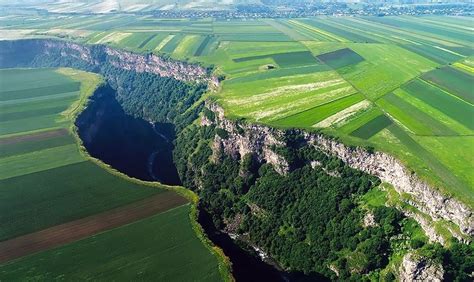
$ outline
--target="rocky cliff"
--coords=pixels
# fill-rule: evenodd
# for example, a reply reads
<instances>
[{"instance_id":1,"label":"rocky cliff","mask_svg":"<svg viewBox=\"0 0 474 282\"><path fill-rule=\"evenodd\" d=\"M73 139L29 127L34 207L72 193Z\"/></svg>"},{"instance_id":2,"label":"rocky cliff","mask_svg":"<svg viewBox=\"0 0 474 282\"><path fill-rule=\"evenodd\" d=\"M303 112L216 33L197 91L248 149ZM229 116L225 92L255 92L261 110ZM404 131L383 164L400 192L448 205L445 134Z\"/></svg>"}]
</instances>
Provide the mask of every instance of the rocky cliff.
<instances>
[{"instance_id":1,"label":"rocky cliff","mask_svg":"<svg viewBox=\"0 0 474 282\"><path fill-rule=\"evenodd\" d=\"M321 134L309 133L295 129L295 133L303 135L306 142L328 153L336 156L352 167L376 176L383 181L392 184L398 193L406 193L412 196L409 204L437 220L441 219L453 222L460 227L462 233L472 236L474 232L474 220L472 210L462 203L455 199L444 195L420 179L412 173L399 161L390 155L380 152L371 153L361 148L350 147ZM283 146L280 139L284 131L260 125L254 125L236 122L226 119L223 109L214 103L208 103L207 107L215 113L217 127L224 129L228 134L227 138L215 137L214 149L222 151L234 157L241 156L251 153L260 161L272 164L278 172L283 173L288 172L288 164L283 157L275 153L271 148L276 145ZM425 222L420 222L432 241L443 242L441 237L434 233L433 229ZM407 216L411 216L418 221L423 219L407 212ZM208 124L212 122L204 118L201 124ZM459 237L456 233L452 235Z\"/></svg>"},{"instance_id":2,"label":"rocky cliff","mask_svg":"<svg viewBox=\"0 0 474 282\"><path fill-rule=\"evenodd\" d=\"M6 41L0 41L0 67L37 66L66 66L75 67L91 71L98 72L102 64L109 63L116 68L134 71L138 73L146 72L187 82L207 82L212 87L218 86L218 79L212 76L207 69L199 65L178 61L152 54L140 54L112 48L105 45L89 45L59 40L49 39L24 39L26 40Z\"/></svg>"},{"instance_id":3,"label":"rocky cliff","mask_svg":"<svg viewBox=\"0 0 474 282\"><path fill-rule=\"evenodd\" d=\"M438 282L443 281L444 271L442 266L436 263L432 262L425 258L415 255L417 254L407 253L403 258L402 263L400 267L399 273L399 277L400 281L404 282L419 281L427 281Z\"/></svg>"}]
</instances>

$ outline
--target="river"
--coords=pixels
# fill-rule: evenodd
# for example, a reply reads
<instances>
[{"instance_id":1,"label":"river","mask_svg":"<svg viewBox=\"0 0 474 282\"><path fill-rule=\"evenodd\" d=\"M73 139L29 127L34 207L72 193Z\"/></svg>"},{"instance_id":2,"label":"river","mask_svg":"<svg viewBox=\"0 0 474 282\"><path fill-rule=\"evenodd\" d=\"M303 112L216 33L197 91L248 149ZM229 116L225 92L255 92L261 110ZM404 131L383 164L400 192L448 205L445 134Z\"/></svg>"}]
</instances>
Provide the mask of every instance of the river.
<instances>
[{"instance_id":1,"label":"river","mask_svg":"<svg viewBox=\"0 0 474 282\"><path fill-rule=\"evenodd\" d=\"M132 177L149 181L157 181L170 185L180 185L181 183L172 157L173 143L176 137L173 125L168 123L152 123L126 114L115 98L115 91L109 87L101 87L92 97L86 109L81 113L76 121L80 138L90 155L101 160L116 169ZM326 281L324 277L318 275L308 276L301 273L290 273L281 271L241 248L230 236L215 229L204 209L200 209L199 222L203 227L207 235L213 243L220 247L231 260L233 267L232 271L236 281Z\"/></svg>"}]
</instances>

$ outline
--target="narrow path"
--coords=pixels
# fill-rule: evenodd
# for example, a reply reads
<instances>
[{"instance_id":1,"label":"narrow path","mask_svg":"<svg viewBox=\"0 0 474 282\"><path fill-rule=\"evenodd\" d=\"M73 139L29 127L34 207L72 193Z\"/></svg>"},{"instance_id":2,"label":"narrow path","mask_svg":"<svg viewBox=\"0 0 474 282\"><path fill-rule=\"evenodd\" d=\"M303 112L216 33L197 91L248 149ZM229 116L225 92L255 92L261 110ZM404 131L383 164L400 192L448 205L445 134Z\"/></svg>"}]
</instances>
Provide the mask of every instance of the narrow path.
<instances>
[{"instance_id":1,"label":"narrow path","mask_svg":"<svg viewBox=\"0 0 474 282\"><path fill-rule=\"evenodd\" d=\"M181 205L188 203L186 199L171 191L167 191L140 201L95 215L58 225L36 232L5 241L0 242L0 264L15 259L38 252L53 248L69 243L89 237L98 233L140 220Z\"/></svg>"}]
</instances>

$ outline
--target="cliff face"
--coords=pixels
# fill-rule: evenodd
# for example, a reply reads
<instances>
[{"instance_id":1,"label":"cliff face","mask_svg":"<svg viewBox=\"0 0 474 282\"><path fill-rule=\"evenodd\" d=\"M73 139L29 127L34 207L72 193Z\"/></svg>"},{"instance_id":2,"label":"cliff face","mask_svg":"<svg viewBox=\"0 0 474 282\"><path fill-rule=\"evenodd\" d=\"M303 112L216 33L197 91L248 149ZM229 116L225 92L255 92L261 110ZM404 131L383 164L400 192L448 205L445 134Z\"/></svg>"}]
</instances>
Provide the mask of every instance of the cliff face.
<instances>
[{"instance_id":1,"label":"cliff face","mask_svg":"<svg viewBox=\"0 0 474 282\"><path fill-rule=\"evenodd\" d=\"M400 267L400 281L404 282L415 281L427 281L438 282L443 281L444 271L442 266L438 264L433 263L426 259L418 256L414 254L409 253L403 257L402 263Z\"/></svg>"},{"instance_id":2,"label":"cliff face","mask_svg":"<svg viewBox=\"0 0 474 282\"><path fill-rule=\"evenodd\" d=\"M460 227L462 233L474 236L474 223L473 212L467 206L455 199L442 194L421 180L402 165L400 161L389 155L381 152L370 153L361 148L352 148L320 134L313 134L296 130L295 133L302 134L307 142L327 153L336 156L352 167L376 176L383 181L392 184L398 193L407 193L413 197L409 204L437 220L441 219L451 221ZM285 159L272 151L271 146L282 145L278 138L283 135L283 131L259 125L250 125L237 123L226 119L222 108L215 104L207 104L208 108L215 113L217 126L229 132L227 138L215 137L214 148L222 151L232 156L243 156L248 153L254 154L258 160L272 164L278 172L285 174L288 170L288 164ZM432 241L443 242L441 237L435 234L433 228L429 229L429 222L420 222ZM424 218L405 212L418 221ZM207 124L210 120L204 119L202 123Z\"/></svg>"},{"instance_id":3,"label":"cliff face","mask_svg":"<svg viewBox=\"0 0 474 282\"><path fill-rule=\"evenodd\" d=\"M83 45L78 43L49 39L29 39L14 41L0 41L0 67L43 66L55 67L60 66L76 67L90 71L100 72L101 66L107 63L119 69L130 70L140 73L146 72L187 82L204 82L213 87L218 85L217 79L210 75L202 66L167 59L151 54L138 54L126 51L114 49L104 45ZM379 152L370 153L361 148L353 148L319 134L311 134L296 130L295 133L303 134L307 142L321 149L329 154L335 155L352 167L379 177L383 181L390 183L400 193L406 193L412 196L409 204L429 215L434 219L442 219L451 221L458 225L464 234L474 235L474 216L472 210L465 205L453 198L445 196L410 172L396 159L387 154ZM214 150L221 150L227 154L236 157L252 153L256 156L258 161L272 164L278 172L285 174L289 169L289 165L283 157L275 153L271 148L275 146L284 146L279 138L284 134L282 131L259 125L240 124L226 120L223 109L214 104L209 104L208 108L216 114L218 126L229 133L227 138L215 137ZM433 235L432 239L438 241L442 240ZM428 224L419 221L421 225L428 226ZM204 123L210 123L204 119Z\"/></svg>"},{"instance_id":4,"label":"cliff face","mask_svg":"<svg viewBox=\"0 0 474 282\"><path fill-rule=\"evenodd\" d=\"M212 87L218 86L218 82L217 78L211 76L205 68L199 65L183 62L161 57L153 54L139 54L122 50L115 49L104 45L85 45L77 43L50 39L25 39L27 40L9 41L0 41L0 66L5 67L23 66L32 64L42 66L41 64L45 62L51 66L66 66L77 67L96 72L100 69L101 64L108 63L117 68L134 71L139 73L146 72L166 77L171 77L186 82L208 83ZM17 52L16 56L11 55ZM43 59L49 57L47 61Z\"/></svg>"},{"instance_id":5,"label":"cliff face","mask_svg":"<svg viewBox=\"0 0 474 282\"><path fill-rule=\"evenodd\" d=\"M465 205L452 197L445 196L429 185L420 179L403 166L400 161L389 155L381 152L370 153L361 148L351 148L343 144L320 135L306 134L309 141L314 145L328 152L337 156L353 168L359 169L373 175L377 176L383 181L391 184L400 193L407 193L412 196L409 204L417 208L421 211L429 215L434 219L443 219L456 223L464 234L474 235L474 219L472 211Z\"/></svg>"}]
</instances>

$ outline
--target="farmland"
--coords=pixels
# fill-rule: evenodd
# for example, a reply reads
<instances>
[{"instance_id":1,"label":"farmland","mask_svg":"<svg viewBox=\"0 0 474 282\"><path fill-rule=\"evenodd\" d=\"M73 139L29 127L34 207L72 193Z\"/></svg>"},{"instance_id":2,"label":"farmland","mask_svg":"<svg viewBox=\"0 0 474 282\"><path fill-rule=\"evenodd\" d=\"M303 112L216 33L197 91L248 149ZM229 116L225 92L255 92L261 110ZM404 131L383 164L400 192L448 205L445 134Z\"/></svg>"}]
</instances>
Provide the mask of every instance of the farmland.
<instances>
[{"instance_id":1,"label":"farmland","mask_svg":"<svg viewBox=\"0 0 474 282\"><path fill-rule=\"evenodd\" d=\"M392 135L388 128L390 124L399 127L415 141L419 137L441 144L449 137L464 144L473 135L472 112L473 51L466 39L470 36L469 28L465 28L467 18L430 16L418 17L322 17L303 19L222 20L214 19L159 19L148 16L135 17L114 15L58 17L54 15L36 17L34 23L19 16L13 26L3 26L3 31L18 30L21 37L54 36L66 36L72 40L89 44L105 44L138 52L151 52L215 67L215 73L226 77L220 90L213 95L225 109L228 116L280 127L300 127L310 130L320 127L329 134L338 136L347 143L374 147L395 155L423 178L447 194L454 195L473 207L472 189L474 182L472 175L455 173L449 159L441 159L448 173L459 180L454 189L433 172L434 166L405 143L394 136L392 145L384 144L382 136ZM4 123L1 129L3 134L14 134L15 128L36 129L36 124L20 125L18 121L12 120ZM41 123L51 125L51 119L43 117ZM67 100L73 92L67 92L62 99ZM4 112L3 116L15 117L14 113ZM6 109L12 106L4 101L2 106ZM67 87L72 90L73 84L54 87ZM35 97L37 104L41 103L42 97ZM450 151L451 142L444 150ZM4 93L4 98L14 93ZM51 107L51 112L58 108Z\"/></svg>"},{"instance_id":2,"label":"farmland","mask_svg":"<svg viewBox=\"0 0 474 282\"><path fill-rule=\"evenodd\" d=\"M106 260L114 267L119 267L123 270L120 274L114 270L114 275L135 275L135 271L151 272L151 267L165 278L177 274L165 272L166 263L182 264L184 268L194 268L194 275L218 278L217 260L196 236L189 217L190 207L187 200L174 192L129 180L106 170L82 152L73 131L72 123L88 97L102 81L101 76L76 70L63 68L59 69L1 69L0 82L1 133L0 140L0 220L2 227L0 231L0 249L13 257L1 261L0 276L18 279L55 279L60 276L74 278L94 276L94 263L84 264L82 269L72 268L65 272L61 265L55 270L41 269L40 260L35 260L36 255L58 260L52 264L46 263L43 267L54 265L59 261L65 262L64 258L54 256L63 253L63 248L70 250L91 262L91 248L97 237L89 237L97 233L107 231L100 239L102 250L92 247L98 253L93 256L98 260L97 254L115 254L106 250L120 250L112 264L111 257L103 257L101 264ZM148 252L159 254L174 248L183 250L175 252L174 260L159 261L151 259L153 266L142 262L137 265L125 264L121 259L125 256L141 256ZM139 245L124 249L122 240L133 240L134 236L142 236L143 231L151 237L145 239L141 237ZM44 250L34 256L22 258L11 263L7 260ZM12 251L8 248L18 244L26 246ZM190 252L190 257L176 256L182 252ZM37 269L37 273L19 270L28 268ZM119 226L139 221L123 229ZM37 245L31 244L31 238L39 240ZM45 270L52 276L44 277ZM156 242L150 250L150 241ZM20 250L19 256L13 255ZM145 223L139 223L146 217ZM75 256L66 256L75 260ZM77 262L68 264L74 266Z\"/></svg>"},{"instance_id":3,"label":"farmland","mask_svg":"<svg viewBox=\"0 0 474 282\"><path fill-rule=\"evenodd\" d=\"M199 278L205 281L217 281L221 279L216 268L215 258L213 258L195 235L189 221L190 205L185 205L115 229L54 249L35 254L0 266L0 273L3 278L10 280L22 279L33 280L53 280L67 277L74 280L79 279L132 280L137 279L150 280L181 281Z\"/></svg>"},{"instance_id":4,"label":"farmland","mask_svg":"<svg viewBox=\"0 0 474 282\"><path fill-rule=\"evenodd\" d=\"M329 135L344 143L384 152L396 157L413 173L446 195L456 198L472 209L474 205L474 91L474 52L472 48L472 18L455 16L318 17L283 19L160 19L150 15L111 14L97 15L65 15L45 14L29 18L21 15L12 16L8 21L0 18L0 38L59 38L86 44L102 44L144 54L151 53L212 67L215 75L222 79L219 88L205 96L223 107L226 117L249 123L256 123L284 129L297 128ZM99 169L80 152L69 130L71 106L80 96L85 83L78 83L71 71L31 70L1 70L3 78L0 95L0 188L8 192L1 194L11 204L1 208L0 220L8 223L0 235L0 241L123 206L165 192L118 179ZM22 269L38 279L35 269L47 270L52 275L68 274L75 278L93 278L94 267L81 252L80 257L82 268L60 270L51 266L68 258L76 250L87 250L96 245L113 247L124 243L119 239L122 233L138 234L146 232L153 226L166 225L174 218L186 232L178 236L188 236L188 219L182 219L187 208L182 206L165 213L53 250L38 254L0 268L3 274L13 275ZM121 256L135 257L126 249L110 254L97 255L97 262L113 269ZM130 267L131 271L142 272L145 279L149 274L138 262ZM44 193L37 187L45 187L45 191L51 196L47 204L42 201ZM159 241L154 248L169 248L168 241ZM134 241L135 247L152 256L141 243ZM17 205L30 206L31 210L17 210L10 208ZM161 273L164 280L171 275L186 275L184 271L180 273ZM84 174L93 175L94 182L79 177ZM111 270L103 278L117 278ZM206 273L209 264L196 267ZM184 262L183 270L191 266L191 262ZM151 261L144 261L143 265L155 266ZM102 249L97 249L98 254L107 253ZM166 263L155 257L157 264ZM158 239L147 233L151 241ZM56 188L68 182L60 191ZM57 214L57 210L68 210ZM180 250L186 246L176 246Z\"/></svg>"}]
</instances>

